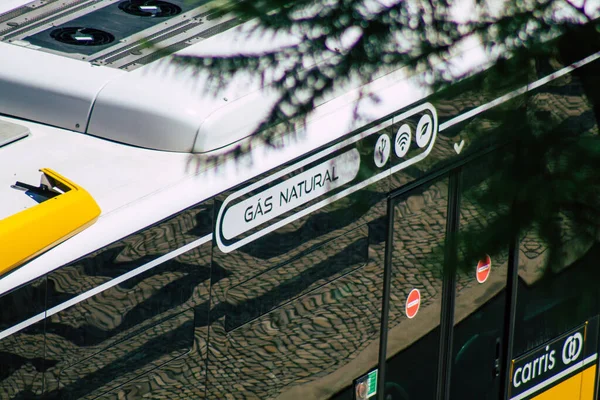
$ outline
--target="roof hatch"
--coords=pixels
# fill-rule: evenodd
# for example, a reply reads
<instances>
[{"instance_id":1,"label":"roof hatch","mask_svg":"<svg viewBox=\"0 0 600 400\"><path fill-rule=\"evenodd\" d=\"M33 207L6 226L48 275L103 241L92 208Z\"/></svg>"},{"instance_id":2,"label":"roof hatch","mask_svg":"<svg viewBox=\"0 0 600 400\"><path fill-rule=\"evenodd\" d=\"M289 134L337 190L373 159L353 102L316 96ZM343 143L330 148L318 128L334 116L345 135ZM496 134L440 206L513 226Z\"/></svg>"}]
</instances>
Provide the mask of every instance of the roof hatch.
<instances>
[{"instance_id":1,"label":"roof hatch","mask_svg":"<svg viewBox=\"0 0 600 400\"><path fill-rule=\"evenodd\" d=\"M30 130L26 127L21 125L8 122L0 121L0 148L24 138L30 135Z\"/></svg>"}]
</instances>

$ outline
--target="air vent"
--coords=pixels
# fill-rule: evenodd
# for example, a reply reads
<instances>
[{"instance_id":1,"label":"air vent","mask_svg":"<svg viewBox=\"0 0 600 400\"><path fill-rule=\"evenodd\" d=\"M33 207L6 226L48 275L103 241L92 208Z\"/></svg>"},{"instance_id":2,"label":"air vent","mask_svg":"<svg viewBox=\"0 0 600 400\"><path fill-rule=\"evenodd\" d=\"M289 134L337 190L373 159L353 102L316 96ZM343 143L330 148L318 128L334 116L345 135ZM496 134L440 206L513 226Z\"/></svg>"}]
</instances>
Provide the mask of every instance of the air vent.
<instances>
[{"instance_id":1,"label":"air vent","mask_svg":"<svg viewBox=\"0 0 600 400\"><path fill-rule=\"evenodd\" d=\"M85 46L97 46L109 44L115 40L115 37L109 33L98 29L78 27L64 27L53 30L50 34L52 38L60 42L67 44Z\"/></svg>"},{"instance_id":2,"label":"air vent","mask_svg":"<svg viewBox=\"0 0 600 400\"><path fill-rule=\"evenodd\" d=\"M158 0L127 0L119 3L119 9L129 14L144 17L171 17L180 14L182 10L180 7L174 4Z\"/></svg>"},{"instance_id":3,"label":"air vent","mask_svg":"<svg viewBox=\"0 0 600 400\"><path fill-rule=\"evenodd\" d=\"M220 10L213 10L213 0L39 0L40 6L20 8L22 14L14 14L8 19L4 16L0 16L0 42L10 42L60 55L90 62L97 65L108 66L129 71L152 62L170 52L176 52L243 22L229 14L225 14ZM18 24L13 27L7 24Z\"/></svg>"}]
</instances>

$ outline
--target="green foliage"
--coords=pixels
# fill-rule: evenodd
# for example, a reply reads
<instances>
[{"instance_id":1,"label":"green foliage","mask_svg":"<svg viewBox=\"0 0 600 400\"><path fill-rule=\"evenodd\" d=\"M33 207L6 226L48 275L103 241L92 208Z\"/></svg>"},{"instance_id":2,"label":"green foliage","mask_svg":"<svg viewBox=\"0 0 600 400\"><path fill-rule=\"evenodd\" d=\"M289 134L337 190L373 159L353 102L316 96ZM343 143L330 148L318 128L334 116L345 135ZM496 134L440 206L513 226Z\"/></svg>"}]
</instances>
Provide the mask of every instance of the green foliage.
<instances>
[{"instance_id":1,"label":"green foliage","mask_svg":"<svg viewBox=\"0 0 600 400\"><path fill-rule=\"evenodd\" d=\"M520 50L538 51L549 38L558 36L572 27L589 21L590 17L581 9L561 0L529 1L486 2L478 1L465 8L467 2L442 0L434 2L421 1L363 0L293 1L283 0L218 2L215 8L222 13L229 13L244 21L251 21L255 24L248 34L254 38L272 35L287 35L295 39L290 43L263 51L213 56L178 56L174 59L184 68L203 69L218 81L217 88L225 85L239 72L251 71L263 79L263 83L277 89L279 96L271 111L257 131L262 131L260 138L270 142L275 131L266 128L283 123L288 131L303 123L307 114L341 88L366 84L382 74L401 68L407 68L416 72L426 72L426 84L436 87L450 84L463 77L461 73L452 72L444 62L457 52L467 38L478 37L488 51L497 55L500 60L518 54ZM556 18L556 9L561 9L564 17ZM363 93L367 98L372 93Z\"/></svg>"},{"instance_id":2,"label":"green foliage","mask_svg":"<svg viewBox=\"0 0 600 400\"><path fill-rule=\"evenodd\" d=\"M497 61L494 69L484 76L475 76L466 81L491 98L504 88L522 84L532 72L532 67L539 59L557 59L564 66L600 49L599 36L592 22L596 10L561 0L516 0L500 2L475 1L465 8L466 2L452 1L335 0L301 1L277 0L249 0L219 3L218 10L254 24L248 35L255 37L283 34L295 38L292 42L265 51L202 57L178 56L174 59L181 67L205 71L216 80L215 88L221 88L237 75L250 71L261 79L261 83L276 89L277 98L270 112L255 133L254 140L245 141L233 150L236 156L242 155L258 141L273 144L279 132L297 132L315 107L347 88L363 85L384 74L404 67L408 75L420 73L424 76L422 83L448 96L461 91L463 86L454 84L470 75L470 71L452 69L446 61L461 51L467 40L476 39ZM481 140L505 144L504 150L493 153L493 171L463 187L464 194L489 218L485 227L477 226L462 230L458 239L463 259L472 259L484 253L500 255L511 237L533 235L545 245L549 253L550 270L558 268L570 260L568 247L575 244L564 238L576 236L588 240L596 240L600 215L598 205L600 186L595 170L600 164L600 146L596 133L582 126L579 134L565 134L578 131L553 115L552 110L536 107L534 97L527 95L515 112L515 103L489 112L486 117L493 127ZM596 122L600 112L600 72L583 68L579 75ZM376 93L361 92L364 99L376 99ZM486 190L475 190L475 186L483 184Z\"/></svg>"}]
</instances>

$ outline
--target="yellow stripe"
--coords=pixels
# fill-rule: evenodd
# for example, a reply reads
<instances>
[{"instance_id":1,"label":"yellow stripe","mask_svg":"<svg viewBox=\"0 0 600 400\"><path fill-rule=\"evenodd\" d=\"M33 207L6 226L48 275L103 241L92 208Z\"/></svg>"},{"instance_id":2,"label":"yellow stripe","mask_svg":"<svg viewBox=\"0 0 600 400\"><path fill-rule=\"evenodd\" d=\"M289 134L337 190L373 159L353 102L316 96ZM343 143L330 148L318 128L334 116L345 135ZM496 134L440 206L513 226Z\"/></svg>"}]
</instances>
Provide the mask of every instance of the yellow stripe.
<instances>
[{"instance_id":1,"label":"yellow stripe","mask_svg":"<svg viewBox=\"0 0 600 400\"><path fill-rule=\"evenodd\" d=\"M583 375L581 389L581 395L580 400L594 400L594 396L596 376L596 365L594 365L582 372Z\"/></svg>"},{"instance_id":2,"label":"yellow stripe","mask_svg":"<svg viewBox=\"0 0 600 400\"><path fill-rule=\"evenodd\" d=\"M596 370L596 365L594 365L553 387L533 398L532 400L578 400L593 400Z\"/></svg>"}]
</instances>

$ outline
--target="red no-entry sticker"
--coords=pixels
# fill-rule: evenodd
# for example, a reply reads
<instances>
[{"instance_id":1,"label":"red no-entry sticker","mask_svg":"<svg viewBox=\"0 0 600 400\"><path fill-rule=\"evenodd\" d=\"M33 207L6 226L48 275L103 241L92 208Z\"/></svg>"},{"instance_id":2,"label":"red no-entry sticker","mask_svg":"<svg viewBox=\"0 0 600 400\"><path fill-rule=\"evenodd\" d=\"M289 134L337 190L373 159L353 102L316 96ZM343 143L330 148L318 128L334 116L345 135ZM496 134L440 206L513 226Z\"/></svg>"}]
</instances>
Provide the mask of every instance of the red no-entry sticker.
<instances>
[{"instance_id":1,"label":"red no-entry sticker","mask_svg":"<svg viewBox=\"0 0 600 400\"><path fill-rule=\"evenodd\" d=\"M415 288L416 289L412 289L407 298L405 308L406 316L411 319L415 317L419 309L421 298L419 290Z\"/></svg>"},{"instance_id":2,"label":"red no-entry sticker","mask_svg":"<svg viewBox=\"0 0 600 400\"><path fill-rule=\"evenodd\" d=\"M491 270L491 261L490 257L487 255L484 257L478 262L476 270L476 277L478 282L480 283L484 283L488 278L490 274Z\"/></svg>"}]
</instances>

